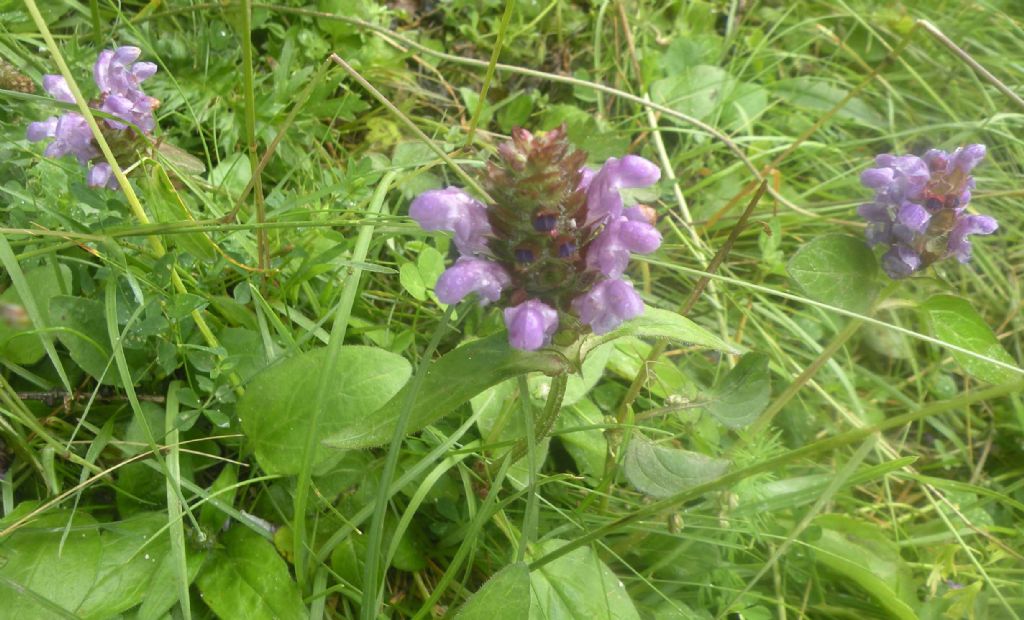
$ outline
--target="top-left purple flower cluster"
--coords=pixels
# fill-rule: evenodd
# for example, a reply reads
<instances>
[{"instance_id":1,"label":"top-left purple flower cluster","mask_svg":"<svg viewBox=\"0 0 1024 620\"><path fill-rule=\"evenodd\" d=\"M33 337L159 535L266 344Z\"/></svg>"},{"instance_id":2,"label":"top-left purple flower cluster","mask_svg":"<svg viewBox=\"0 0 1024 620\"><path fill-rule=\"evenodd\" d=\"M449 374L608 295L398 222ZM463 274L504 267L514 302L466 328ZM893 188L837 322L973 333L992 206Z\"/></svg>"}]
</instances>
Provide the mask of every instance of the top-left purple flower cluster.
<instances>
[{"instance_id":1,"label":"top-left purple flower cluster","mask_svg":"<svg viewBox=\"0 0 1024 620\"><path fill-rule=\"evenodd\" d=\"M116 132L129 138L133 138L132 125L144 134L151 134L156 125L153 113L159 102L142 91L141 83L156 73L158 67L152 62L136 62L142 52L138 47L123 46L112 50L105 50L100 53L94 66L94 80L100 92L98 97L90 102L90 107L122 120L105 119L101 127L105 134ZM58 157L73 154L81 165L88 167L87 180L90 186L117 189L118 185L107 162L91 163L102 155L83 116L77 112L67 111L59 117L51 117L44 121L31 123L27 129L27 139L33 142L52 139L43 153L50 157ZM74 103L74 98L64 78L58 75L44 75L43 88L58 101ZM113 140L119 143L126 140Z\"/></svg>"}]
</instances>

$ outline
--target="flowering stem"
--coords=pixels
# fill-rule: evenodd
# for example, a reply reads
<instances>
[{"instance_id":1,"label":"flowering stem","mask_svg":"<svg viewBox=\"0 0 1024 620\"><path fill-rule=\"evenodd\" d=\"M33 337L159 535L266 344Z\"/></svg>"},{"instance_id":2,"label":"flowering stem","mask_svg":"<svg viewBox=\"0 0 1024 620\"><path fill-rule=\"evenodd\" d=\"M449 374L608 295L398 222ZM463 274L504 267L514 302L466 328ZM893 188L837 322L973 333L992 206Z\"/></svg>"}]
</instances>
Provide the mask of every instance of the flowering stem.
<instances>
[{"instance_id":1,"label":"flowering stem","mask_svg":"<svg viewBox=\"0 0 1024 620\"><path fill-rule=\"evenodd\" d=\"M142 225L150 225L150 220L133 188L119 165L99 127L95 118L64 59L37 6L35 0L25 0L25 4L46 44L78 107L105 159L109 165L123 192L133 214ZM219 349L220 343L197 309L190 314L209 346ZM159 238L155 236L148 236L147 240L155 256L159 258L166 254L166 250ZM171 282L177 292L182 295L188 292L175 267L171 272ZM238 392L240 381L236 373L232 372L229 377Z\"/></svg>"},{"instance_id":2,"label":"flowering stem","mask_svg":"<svg viewBox=\"0 0 1024 620\"><path fill-rule=\"evenodd\" d=\"M566 390L568 376L565 372L552 378L550 388L544 408L539 415L529 421L533 426L533 433L528 432L527 436L517 442L511 451L513 463L525 454L528 448L528 441L531 434L536 442L542 441L550 432L559 414ZM524 393L522 398L528 398L528 393Z\"/></svg>"},{"instance_id":3,"label":"flowering stem","mask_svg":"<svg viewBox=\"0 0 1024 620\"><path fill-rule=\"evenodd\" d=\"M265 223L266 215L261 176L260 159L257 153L257 146L255 124L256 111L252 45L251 37L252 17L251 0L246 0L241 10L242 24L240 35L242 39L244 93L245 97L245 127L254 196L257 223ZM265 283L270 263L270 255L267 238L267 231L259 227L256 231L257 239L257 256L258 266Z\"/></svg>"},{"instance_id":4,"label":"flowering stem","mask_svg":"<svg viewBox=\"0 0 1024 620\"><path fill-rule=\"evenodd\" d=\"M464 147L468 149L472 144L473 138L486 101L487 94L495 72L495 67L503 45L505 36L515 4L514 0L506 0L505 8L500 22L496 40L475 109L471 119Z\"/></svg>"}]
</instances>

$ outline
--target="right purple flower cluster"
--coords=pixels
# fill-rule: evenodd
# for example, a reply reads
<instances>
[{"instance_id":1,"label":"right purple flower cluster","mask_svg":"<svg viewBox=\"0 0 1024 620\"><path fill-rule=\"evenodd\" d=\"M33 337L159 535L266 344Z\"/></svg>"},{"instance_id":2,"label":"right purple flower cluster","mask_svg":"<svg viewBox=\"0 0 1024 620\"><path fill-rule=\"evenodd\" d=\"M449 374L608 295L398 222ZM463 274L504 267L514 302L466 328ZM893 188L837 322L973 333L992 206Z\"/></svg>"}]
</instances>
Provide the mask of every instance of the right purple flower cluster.
<instances>
[{"instance_id":1,"label":"right purple flower cluster","mask_svg":"<svg viewBox=\"0 0 1024 620\"><path fill-rule=\"evenodd\" d=\"M549 344L565 318L573 316L597 334L605 333L643 312L643 301L630 283L622 278L632 253L650 253L660 246L661 236L654 226L651 210L637 205L626 209L619 189L648 187L660 178L660 168L647 160L633 155L610 159L596 172L583 166L587 154L570 147L563 127L537 136L521 128L513 130L513 140L499 147L500 162L490 163L481 183L494 200L489 206L456 187L428 191L414 199L409 214L426 231L451 231L461 257L439 277L435 290L440 301L453 305L474 292L482 305L507 299L503 314L512 347L532 351Z\"/></svg>"},{"instance_id":2,"label":"right purple flower cluster","mask_svg":"<svg viewBox=\"0 0 1024 620\"><path fill-rule=\"evenodd\" d=\"M128 123L135 125L145 134L151 134L155 127L153 111L159 102L143 93L140 83L157 72L157 65L149 62L135 62L142 52L138 47L123 46L113 50L105 50L100 53L94 66L94 80L100 91L99 98L90 103L92 107L123 120L106 119L104 124L109 131L118 133L107 137L117 147L123 142L131 142ZM27 140L34 142L52 138L43 153L49 157L59 157L69 154L74 155L82 166L88 167L87 180L89 186L117 189L118 185L109 164L104 162L89 166L93 160L102 156L85 118L77 112L67 111L59 117L51 117L44 121L30 123L27 129ZM58 75L44 75L43 88L58 101L74 103L74 98L64 78Z\"/></svg>"},{"instance_id":3,"label":"right purple flower cluster","mask_svg":"<svg viewBox=\"0 0 1024 620\"><path fill-rule=\"evenodd\" d=\"M975 182L970 172L986 155L985 145L972 144L949 153L936 149L928 150L922 158L912 155L897 156L886 154L876 156L877 167L866 170L861 176L861 184L875 191L875 202L860 206L857 212L869 222L866 233L869 244L889 246L882 258L882 268L893 279L905 278L938 261L954 256L961 262L967 262L972 254L968 235L993 233L998 227L996 220L989 216L967 214L966 210Z\"/></svg>"}]
</instances>

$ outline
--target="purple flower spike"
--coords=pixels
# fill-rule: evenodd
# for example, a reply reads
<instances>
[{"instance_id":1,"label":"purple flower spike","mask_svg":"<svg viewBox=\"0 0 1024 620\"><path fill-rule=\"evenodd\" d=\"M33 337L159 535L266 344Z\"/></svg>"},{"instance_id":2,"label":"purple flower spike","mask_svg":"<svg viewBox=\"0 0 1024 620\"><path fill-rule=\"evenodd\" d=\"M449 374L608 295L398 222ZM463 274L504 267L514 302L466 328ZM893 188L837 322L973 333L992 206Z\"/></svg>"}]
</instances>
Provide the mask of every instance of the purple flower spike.
<instances>
[{"instance_id":1,"label":"purple flower spike","mask_svg":"<svg viewBox=\"0 0 1024 620\"><path fill-rule=\"evenodd\" d=\"M601 281L589 291L572 301L572 307L582 321L590 326L595 334L607 333L625 321L643 313L644 306L642 300L630 283L615 279Z\"/></svg>"},{"instance_id":2,"label":"purple flower spike","mask_svg":"<svg viewBox=\"0 0 1024 620\"><path fill-rule=\"evenodd\" d=\"M492 233L485 206L461 189L454 187L449 187L442 190L430 190L417 197L410 206L409 216L419 223L422 228L427 231L443 230L455 233L454 242L462 255L484 254L488 252L487 242Z\"/></svg>"},{"instance_id":3,"label":"purple flower spike","mask_svg":"<svg viewBox=\"0 0 1024 620\"><path fill-rule=\"evenodd\" d=\"M503 312L504 320L508 330L510 345L517 349L530 351L538 349L549 344L558 326L558 314L556 310L536 299L531 299L516 306L507 308Z\"/></svg>"},{"instance_id":4,"label":"purple flower spike","mask_svg":"<svg viewBox=\"0 0 1024 620\"><path fill-rule=\"evenodd\" d=\"M620 216L607 224L590 246L587 253L587 267L612 278L620 277L628 264L631 252L642 253L650 253L657 249L661 242L661 235L654 227L644 221L634 221L625 216Z\"/></svg>"},{"instance_id":5,"label":"purple flower spike","mask_svg":"<svg viewBox=\"0 0 1024 620\"><path fill-rule=\"evenodd\" d=\"M973 234L990 234L997 229L997 222L989 216L968 215L966 211L975 182L970 173L986 155L986 147L980 144L971 144L949 153L936 149L929 150L923 157L882 155L875 159L880 167L867 170L861 176L862 183L875 191L875 202L858 207L858 213L869 222L866 232L868 244L890 246L881 259L883 268L892 279L904 278L938 261L954 256L962 262L968 262L972 249L967 237Z\"/></svg>"},{"instance_id":6,"label":"purple flower spike","mask_svg":"<svg viewBox=\"0 0 1024 620\"><path fill-rule=\"evenodd\" d=\"M959 218L949 236L948 251L962 263L968 262L971 256L971 246L967 236L974 234L985 235L992 234L998 227L997 221L992 217L981 215L968 215Z\"/></svg>"},{"instance_id":7,"label":"purple flower spike","mask_svg":"<svg viewBox=\"0 0 1024 620\"><path fill-rule=\"evenodd\" d=\"M100 91L99 97L89 102L90 108L107 113L121 120L105 119L104 135L115 150L115 156L127 155L136 156L137 146L134 135L116 134L108 129L119 130L128 129L128 124L133 124L147 135L155 129L154 109L159 102L145 94L140 87L141 82L154 74L157 69L156 64L136 61L142 52L137 47L125 46L112 50L105 50L99 54L94 67L94 79ZM88 168L87 181L90 186L116 189L118 185L112 175L110 166L104 162L90 166L92 160L99 158L101 154L94 141L92 132L81 114L69 111L60 116L29 124L26 133L27 139L33 142L53 138L44 151L45 156L58 157L73 154L80 164ZM58 101L73 103L74 98L65 79L58 75L44 75L43 82L44 89Z\"/></svg>"},{"instance_id":8,"label":"purple flower spike","mask_svg":"<svg viewBox=\"0 0 1024 620\"><path fill-rule=\"evenodd\" d=\"M462 257L440 275L435 287L435 292L439 300L446 304L456 304L471 293L478 293L481 306L496 301L500 298L502 290L511 283L510 275L499 265L490 261L474 258Z\"/></svg>"},{"instance_id":9,"label":"purple flower spike","mask_svg":"<svg viewBox=\"0 0 1024 620\"><path fill-rule=\"evenodd\" d=\"M621 215L624 207L619 190L623 188L640 188L650 186L660 179L660 168L644 158L632 155L626 155L621 159L609 158L599 171L592 177L587 187L587 213L586 224L591 225L605 218L616 218Z\"/></svg>"}]
</instances>

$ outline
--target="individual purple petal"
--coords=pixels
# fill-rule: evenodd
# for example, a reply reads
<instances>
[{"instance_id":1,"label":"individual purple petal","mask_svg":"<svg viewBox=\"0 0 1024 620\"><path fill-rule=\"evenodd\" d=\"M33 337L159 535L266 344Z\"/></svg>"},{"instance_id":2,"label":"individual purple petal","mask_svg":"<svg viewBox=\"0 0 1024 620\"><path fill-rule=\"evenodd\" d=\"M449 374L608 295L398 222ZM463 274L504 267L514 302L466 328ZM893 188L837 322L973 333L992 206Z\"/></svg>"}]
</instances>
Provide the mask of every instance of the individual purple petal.
<instances>
[{"instance_id":1,"label":"individual purple petal","mask_svg":"<svg viewBox=\"0 0 1024 620\"><path fill-rule=\"evenodd\" d=\"M923 233L927 228L931 216L925 208L915 203L909 202L904 202L901 206L897 215L897 219L898 223L915 233Z\"/></svg>"},{"instance_id":2,"label":"individual purple petal","mask_svg":"<svg viewBox=\"0 0 1024 620\"><path fill-rule=\"evenodd\" d=\"M75 100L64 77L59 75L48 74L43 76L43 87L51 96L60 101L74 104Z\"/></svg>"},{"instance_id":3,"label":"individual purple petal","mask_svg":"<svg viewBox=\"0 0 1024 620\"><path fill-rule=\"evenodd\" d=\"M140 83L145 80L154 75L158 69L157 64L150 62L137 62L132 66L131 73L135 80Z\"/></svg>"},{"instance_id":4,"label":"individual purple petal","mask_svg":"<svg viewBox=\"0 0 1024 620\"><path fill-rule=\"evenodd\" d=\"M892 215L889 206L885 204L875 203L868 203L860 206L857 210L858 215L871 222L885 222L887 223L892 221Z\"/></svg>"},{"instance_id":5,"label":"individual purple petal","mask_svg":"<svg viewBox=\"0 0 1024 620\"><path fill-rule=\"evenodd\" d=\"M51 138L55 135L58 122L58 117L51 117L44 121L30 123L27 128L26 135L27 139L32 142L37 142L47 138Z\"/></svg>"},{"instance_id":6,"label":"individual purple petal","mask_svg":"<svg viewBox=\"0 0 1024 620\"><path fill-rule=\"evenodd\" d=\"M502 290L511 283L510 275L499 265L491 261L461 256L455 263L441 274L435 286L435 292L439 300L446 304L457 303L472 293L479 293L481 306L496 301L500 298Z\"/></svg>"},{"instance_id":7,"label":"individual purple petal","mask_svg":"<svg viewBox=\"0 0 1024 620\"><path fill-rule=\"evenodd\" d=\"M950 154L945 151L938 149L930 149L921 157L932 172L945 173L949 167L950 159Z\"/></svg>"},{"instance_id":8,"label":"individual purple petal","mask_svg":"<svg viewBox=\"0 0 1024 620\"><path fill-rule=\"evenodd\" d=\"M558 326L558 314L556 310L540 301L531 299L516 306L507 308L503 312L504 320L508 330L509 340L510 345L517 349L530 351L538 349L549 344Z\"/></svg>"},{"instance_id":9,"label":"individual purple petal","mask_svg":"<svg viewBox=\"0 0 1024 620\"><path fill-rule=\"evenodd\" d=\"M891 249L882 256L882 266L885 272L893 279L901 279L910 275L921 268L922 261L920 255L910 247L903 245L894 245Z\"/></svg>"},{"instance_id":10,"label":"individual purple petal","mask_svg":"<svg viewBox=\"0 0 1024 620\"><path fill-rule=\"evenodd\" d=\"M108 163L104 162L95 165L90 169L87 175L87 184L91 187L110 187L110 181L115 181L114 187L117 187L116 180L113 176L111 167Z\"/></svg>"},{"instance_id":11,"label":"individual purple petal","mask_svg":"<svg viewBox=\"0 0 1024 620\"><path fill-rule=\"evenodd\" d=\"M643 313L644 306L642 300L630 283L615 278L599 282L588 292L574 299L571 306L582 322L588 324L595 334L607 333L622 323Z\"/></svg>"},{"instance_id":12,"label":"individual purple petal","mask_svg":"<svg viewBox=\"0 0 1024 620\"><path fill-rule=\"evenodd\" d=\"M950 255L956 256L961 263L967 262L971 256L971 246L967 236L974 234L985 235L992 234L998 227L997 221L990 216L978 215L965 215L958 218L950 234L948 242L948 251Z\"/></svg>"},{"instance_id":13,"label":"individual purple petal","mask_svg":"<svg viewBox=\"0 0 1024 620\"><path fill-rule=\"evenodd\" d=\"M972 144L955 150L951 158L951 167L965 174L969 174L986 155L986 147L982 144Z\"/></svg>"},{"instance_id":14,"label":"individual purple petal","mask_svg":"<svg viewBox=\"0 0 1024 620\"><path fill-rule=\"evenodd\" d=\"M579 170L581 176L578 189L583 190L587 190L597 172L591 168L585 166Z\"/></svg>"},{"instance_id":15,"label":"individual purple petal","mask_svg":"<svg viewBox=\"0 0 1024 620\"><path fill-rule=\"evenodd\" d=\"M621 159L609 158L587 186L587 216L585 224L590 225L608 217L615 218L621 215L623 210L623 203L619 190L623 188L637 188L649 186L660 178L660 168L644 158L632 155L627 155Z\"/></svg>"},{"instance_id":16,"label":"individual purple petal","mask_svg":"<svg viewBox=\"0 0 1024 620\"><path fill-rule=\"evenodd\" d=\"M455 243L462 255L487 253L487 242L492 233L485 206L458 187L449 187L442 190L428 190L412 201L409 212L411 218L417 221L424 230L429 231L445 230L455 233Z\"/></svg>"},{"instance_id":17,"label":"individual purple petal","mask_svg":"<svg viewBox=\"0 0 1024 620\"><path fill-rule=\"evenodd\" d=\"M892 183L894 178L894 172L892 168L885 167L883 168L871 168L864 171L861 175L861 183L865 186L872 189L880 189L886 187Z\"/></svg>"},{"instance_id":18,"label":"individual purple petal","mask_svg":"<svg viewBox=\"0 0 1024 620\"><path fill-rule=\"evenodd\" d=\"M623 215L616 219L612 219L588 247L586 262L588 268L613 278L621 276L628 264L631 252L642 253L654 252L661 244L661 234L652 226L644 222L632 221Z\"/></svg>"},{"instance_id":19,"label":"individual purple petal","mask_svg":"<svg viewBox=\"0 0 1024 620\"><path fill-rule=\"evenodd\" d=\"M893 225L889 222L870 222L866 229L866 239L870 247L881 244L889 244L893 242Z\"/></svg>"}]
</instances>

